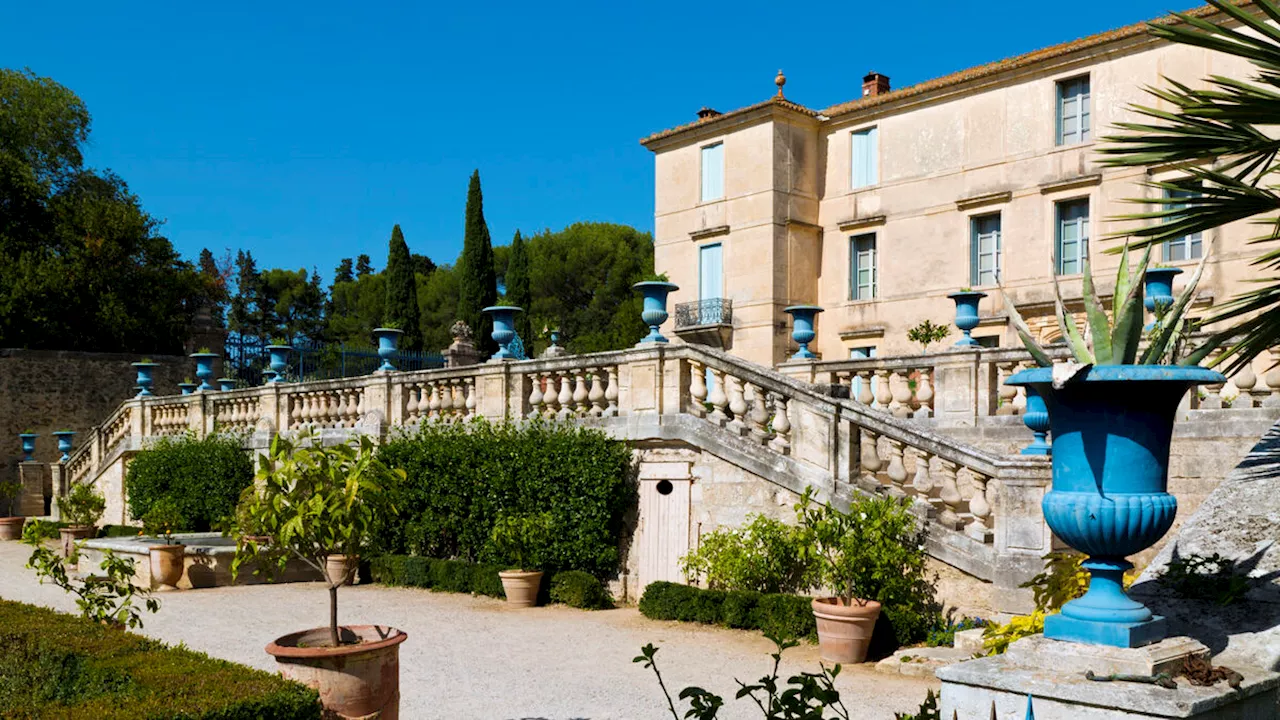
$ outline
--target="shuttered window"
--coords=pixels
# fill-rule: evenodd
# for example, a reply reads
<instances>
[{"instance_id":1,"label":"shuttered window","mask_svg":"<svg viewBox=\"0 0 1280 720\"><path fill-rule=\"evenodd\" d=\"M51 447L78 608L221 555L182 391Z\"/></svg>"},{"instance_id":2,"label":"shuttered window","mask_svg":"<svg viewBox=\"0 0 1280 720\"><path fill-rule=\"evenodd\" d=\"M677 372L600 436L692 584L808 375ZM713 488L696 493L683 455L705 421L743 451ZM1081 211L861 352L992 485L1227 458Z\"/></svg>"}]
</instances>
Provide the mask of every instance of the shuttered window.
<instances>
[{"instance_id":1,"label":"shuttered window","mask_svg":"<svg viewBox=\"0 0 1280 720\"><path fill-rule=\"evenodd\" d=\"M1087 142L1090 138L1090 80L1088 75L1057 82L1057 145L1066 145Z\"/></svg>"},{"instance_id":2,"label":"shuttered window","mask_svg":"<svg viewBox=\"0 0 1280 720\"><path fill-rule=\"evenodd\" d=\"M850 300L863 300L876 298L878 281L877 274L876 237L874 233L853 236L850 241L850 263L851 269Z\"/></svg>"},{"instance_id":3,"label":"shuttered window","mask_svg":"<svg viewBox=\"0 0 1280 720\"><path fill-rule=\"evenodd\" d=\"M723 276L722 245L718 243L699 247L700 278L699 287L699 300L723 298Z\"/></svg>"},{"instance_id":4,"label":"shuttered window","mask_svg":"<svg viewBox=\"0 0 1280 720\"><path fill-rule=\"evenodd\" d=\"M852 145L851 166L852 170L851 179L851 189L855 189L874 185L879 182L878 167L878 128L872 127L852 132L851 137Z\"/></svg>"},{"instance_id":5,"label":"shuttered window","mask_svg":"<svg viewBox=\"0 0 1280 720\"><path fill-rule=\"evenodd\" d=\"M722 199L724 195L724 162L723 143L718 143L701 148L701 200L704 202Z\"/></svg>"},{"instance_id":6,"label":"shuttered window","mask_svg":"<svg viewBox=\"0 0 1280 720\"><path fill-rule=\"evenodd\" d=\"M1083 272L1083 261L1088 252L1089 226L1089 199L1080 199L1056 203L1057 232L1055 254L1058 274L1063 275L1077 274Z\"/></svg>"},{"instance_id":7,"label":"shuttered window","mask_svg":"<svg viewBox=\"0 0 1280 720\"><path fill-rule=\"evenodd\" d=\"M971 218L971 285L975 286L994 285L998 283L1001 266L1001 214L993 214Z\"/></svg>"},{"instance_id":8,"label":"shuttered window","mask_svg":"<svg viewBox=\"0 0 1280 720\"><path fill-rule=\"evenodd\" d=\"M1202 257L1202 234L1197 232L1166 241L1163 248L1163 258L1165 262L1195 259ZM1165 197L1171 199L1195 197L1198 193L1188 190L1165 190ZM1185 203L1171 205L1164 205L1163 209L1171 209L1179 207L1185 207Z\"/></svg>"}]
</instances>

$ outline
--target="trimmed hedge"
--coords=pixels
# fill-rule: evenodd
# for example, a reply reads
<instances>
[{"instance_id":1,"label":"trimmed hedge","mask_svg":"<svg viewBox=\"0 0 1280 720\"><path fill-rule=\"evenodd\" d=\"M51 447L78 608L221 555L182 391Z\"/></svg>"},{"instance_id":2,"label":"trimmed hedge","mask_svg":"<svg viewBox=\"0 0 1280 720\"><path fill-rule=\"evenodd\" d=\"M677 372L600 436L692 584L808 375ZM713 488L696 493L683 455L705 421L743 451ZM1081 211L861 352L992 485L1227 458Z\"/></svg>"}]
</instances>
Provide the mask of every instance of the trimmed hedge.
<instances>
[{"instance_id":1,"label":"trimmed hedge","mask_svg":"<svg viewBox=\"0 0 1280 720\"><path fill-rule=\"evenodd\" d=\"M130 516L140 520L156 502L166 497L172 498L182 518L181 530L203 532L213 529L234 512L242 491L253 483L254 468L239 439L226 435L211 435L200 439L187 435L159 439L137 454L129 464L125 480Z\"/></svg>"},{"instance_id":2,"label":"trimmed hedge","mask_svg":"<svg viewBox=\"0 0 1280 720\"><path fill-rule=\"evenodd\" d=\"M507 568L499 565L475 564L460 560L442 560L415 556L383 555L369 560L370 576L373 581L392 586L418 587L439 591L469 593L499 598L506 598L498 572ZM543 574L542 600L548 599L547 585L551 601L585 609L598 609L612 607L612 602L602 583L589 573L576 571Z\"/></svg>"},{"instance_id":3,"label":"trimmed hedge","mask_svg":"<svg viewBox=\"0 0 1280 720\"><path fill-rule=\"evenodd\" d=\"M618 573L627 513L636 505L637 491L631 454L625 443L610 438L601 431L565 423L530 422L497 424L479 420L460 424L424 423L415 433L390 440L379 449L379 458L391 467L403 469L408 477L388 488L398 514L379 518L372 535L376 552L384 554L446 557L502 565L527 564L550 571L583 570L604 580ZM552 530L547 541L526 549L524 563L502 555L490 539L499 516L549 513Z\"/></svg>"},{"instance_id":4,"label":"trimmed hedge","mask_svg":"<svg viewBox=\"0 0 1280 720\"><path fill-rule=\"evenodd\" d=\"M173 648L141 636L35 606L0 599L0 718L91 718L98 720L251 720L267 717L283 720L318 720L322 715L316 691L271 674L181 648Z\"/></svg>"},{"instance_id":5,"label":"trimmed hedge","mask_svg":"<svg viewBox=\"0 0 1280 720\"><path fill-rule=\"evenodd\" d=\"M786 638L816 639L816 625L811 606L811 598L785 594L763 594L752 591L731 591L707 590L677 583L658 581L647 585L639 602L639 611L649 619L697 622L741 629L754 629Z\"/></svg>"}]
</instances>

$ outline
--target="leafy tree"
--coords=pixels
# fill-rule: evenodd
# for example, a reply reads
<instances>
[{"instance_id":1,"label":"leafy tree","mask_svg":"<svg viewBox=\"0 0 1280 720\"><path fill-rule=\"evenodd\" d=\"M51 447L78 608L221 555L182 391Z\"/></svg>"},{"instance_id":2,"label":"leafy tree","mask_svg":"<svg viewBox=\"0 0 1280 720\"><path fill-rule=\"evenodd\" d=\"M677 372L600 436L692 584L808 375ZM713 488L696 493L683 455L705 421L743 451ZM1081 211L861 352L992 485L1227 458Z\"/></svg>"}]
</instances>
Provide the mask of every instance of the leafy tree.
<instances>
[{"instance_id":1,"label":"leafy tree","mask_svg":"<svg viewBox=\"0 0 1280 720\"><path fill-rule=\"evenodd\" d=\"M446 348L453 342L449 331L455 320L459 318L457 307L459 295L459 272L451 265L438 266L429 276L419 278L418 297L421 316L420 321L424 349L435 352Z\"/></svg>"},{"instance_id":2,"label":"leafy tree","mask_svg":"<svg viewBox=\"0 0 1280 720\"><path fill-rule=\"evenodd\" d=\"M327 341L362 346L370 344L373 329L383 324L387 295L385 273L374 273L348 281L336 282L330 287L328 309L325 320L324 336Z\"/></svg>"},{"instance_id":3,"label":"leafy tree","mask_svg":"<svg viewBox=\"0 0 1280 720\"><path fill-rule=\"evenodd\" d=\"M945 324L935 324L930 319L925 319L915 326L911 327L907 333L907 339L912 342L919 343L922 347L922 352L926 352L929 345L943 341L950 333L950 326Z\"/></svg>"},{"instance_id":4,"label":"leafy tree","mask_svg":"<svg viewBox=\"0 0 1280 720\"><path fill-rule=\"evenodd\" d=\"M416 275L428 276L435 270L437 266L428 256L416 253L410 255L411 265Z\"/></svg>"},{"instance_id":5,"label":"leafy tree","mask_svg":"<svg viewBox=\"0 0 1280 720\"><path fill-rule=\"evenodd\" d=\"M78 174L83 167L82 146L88 141L91 119L87 107L74 92L51 79L37 76L29 69L22 71L0 68L0 155L7 155L29 169L37 180L44 185L60 186Z\"/></svg>"},{"instance_id":6,"label":"leafy tree","mask_svg":"<svg viewBox=\"0 0 1280 720\"><path fill-rule=\"evenodd\" d=\"M207 293L203 301L209 308L216 327L225 327L226 321L226 310L229 297L227 282L229 276L230 268L225 262L221 266L209 248L203 248L199 256L198 266L201 277L207 287Z\"/></svg>"},{"instance_id":7,"label":"leafy tree","mask_svg":"<svg viewBox=\"0 0 1280 720\"><path fill-rule=\"evenodd\" d=\"M485 354L496 352L497 347L491 338L492 320L481 312L483 308L494 304L497 299L496 275L490 234L483 213L483 200L478 169L471 176L468 192L465 215L465 231L463 249L456 268L459 275L457 309L458 318L467 323L475 333L478 345Z\"/></svg>"},{"instance_id":8,"label":"leafy tree","mask_svg":"<svg viewBox=\"0 0 1280 720\"><path fill-rule=\"evenodd\" d=\"M401 339L402 347L407 350L418 350L421 346L421 335L415 274L410 254L398 223L393 229L389 245L389 251L385 274L387 294L384 322L400 328L404 333Z\"/></svg>"},{"instance_id":9,"label":"leafy tree","mask_svg":"<svg viewBox=\"0 0 1280 720\"><path fill-rule=\"evenodd\" d=\"M236 293L230 300L229 329L246 337L265 339L267 334L264 324L264 314L260 300L261 288L261 279L256 263L250 251L238 250L235 261L236 271Z\"/></svg>"},{"instance_id":10,"label":"leafy tree","mask_svg":"<svg viewBox=\"0 0 1280 720\"><path fill-rule=\"evenodd\" d=\"M320 339L323 326L324 293L320 285L318 272L309 274L304 268L294 271L282 269L269 269L259 274L260 294L259 301L263 314L263 327L266 331L265 337L282 336L291 342Z\"/></svg>"},{"instance_id":11,"label":"leafy tree","mask_svg":"<svg viewBox=\"0 0 1280 720\"><path fill-rule=\"evenodd\" d=\"M372 274L374 271L372 266L370 257L366 254L360 254L357 258L355 267L357 278L366 276Z\"/></svg>"},{"instance_id":12,"label":"leafy tree","mask_svg":"<svg viewBox=\"0 0 1280 720\"><path fill-rule=\"evenodd\" d=\"M351 258L345 258L340 261L339 265L335 268L333 282L334 285L344 282L350 282L354 281L353 266L353 262Z\"/></svg>"},{"instance_id":13,"label":"leafy tree","mask_svg":"<svg viewBox=\"0 0 1280 720\"><path fill-rule=\"evenodd\" d=\"M504 278L506 300L528 311L532 302L530 279L530 260L521 233L517 230L510 247L510 255ZM515 328L519 336L530 349L534 338L531 331L531 323L527 312L516 314Z\"/></svg>"}]
</instances>

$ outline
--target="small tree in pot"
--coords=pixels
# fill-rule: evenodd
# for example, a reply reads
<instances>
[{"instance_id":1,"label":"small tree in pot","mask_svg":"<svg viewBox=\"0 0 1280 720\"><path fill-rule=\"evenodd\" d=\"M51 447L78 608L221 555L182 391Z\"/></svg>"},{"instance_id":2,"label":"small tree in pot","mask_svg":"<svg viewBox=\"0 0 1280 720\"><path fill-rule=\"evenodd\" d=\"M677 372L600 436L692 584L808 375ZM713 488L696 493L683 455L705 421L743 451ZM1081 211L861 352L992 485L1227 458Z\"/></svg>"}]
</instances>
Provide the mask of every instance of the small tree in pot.
<instances>
[{"instance_id":1,"label":"small tree in pot","mask_svg":"<svg viewBox=\"0 0 1280 720\"><path fill-rule=\"evenodd\" d=\"M21 488L21 483L17 478L8 480L0 480L0 504L4 509L4 516L0 518L0 541L7 541L18 540L21 536L23 525L25 521L25 517L14 514L14 507L16 499Z\"/></svg>"},{"instance_id":2,"label":"small tree in pot","mask_svg":"<svg viewBox=\"0 0 1280 720\"><path fill-rule=\"evenodd\" d=\"M271 537L270 543L260 543L237 528L237 553L232 565L233 577L248 562L271 580L294 560L301 561L325 578L330 600L329 625L278 637L265 649L279 662L281 674L317 689L326 708L345 717L361 717L380 712L389 717L398 713L398 646L408 635L392 627L369 625L338 626L337 593L348 577L341 573L335 577L326 571L330 559L336 556L356 557L364 547L375 516L395 512L383 490L388 482L404 480L404 471L388 468L377 458L374 442L365 435L356 443L322 447L316 435L296 444L280 436L273 439L268 457L261 457L255 483L260 489L249 501L242 516L253 523L253 530Z\"/></svg>"},{"instance_id":3,"label":"small tree in pot","mask_svg":"<svg viewBox=\"0 0 1280 720\"><path fill-rule=\"evenodd\" d=\"M184 570L185 547L175 538L174 534L182 522L182 516L175 501L168 495L153 503L151 508L142 518L145 535L161 540L162 544L149 546L149 558L151 578L161 591L176 590Z\"/></svg>"},{"instance_id":4,"label":"small tree in pot","mask_svg":"<svg viewBox=\"0 0 1280 720\"><path fill-rule=\"evenodd\" d=\"M529 569L540 564L539 559L543 549L550 540L552 519L550 513L543 512L534 514L503 514L499 516L491 532L490 547L500 562L510 564L510 568L499 573L508 603L515 607L531 607L536 605L543 571Z\"/></svg>"},{"instance_id":5,"label":"small tree in pot","mask_svg":"<svg viewBox=\"0 0 1280 720\"><path fill-rule=\"evenodd\" d=\"M62 520L69 525L60 529L60 533L64 558L70 558L74 555L76 541L92 537L96 531L96 525L105 511L105 498L86 483L78 483L73 485L66 495L58 500L58 505Z\"/></svg>"}]
</instances>

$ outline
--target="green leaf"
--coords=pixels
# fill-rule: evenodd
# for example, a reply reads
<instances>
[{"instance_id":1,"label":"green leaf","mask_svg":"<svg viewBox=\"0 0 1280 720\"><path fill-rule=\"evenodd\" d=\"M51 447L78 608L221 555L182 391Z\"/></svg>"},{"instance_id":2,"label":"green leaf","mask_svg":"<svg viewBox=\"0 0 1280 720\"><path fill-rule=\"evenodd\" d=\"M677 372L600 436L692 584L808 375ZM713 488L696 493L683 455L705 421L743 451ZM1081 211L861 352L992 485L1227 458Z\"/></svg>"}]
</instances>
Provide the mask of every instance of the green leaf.
<instances>
[{"instance_id":1,"label":"green leaf","mask_svg":"<svg viewBox=\"0 0 1280 720\"><path fill-rule=\"evenodd\" d=\"M1113 356L1110 321L1096 292L1093 281L1090 260L1086 251L1083 261L1083 277L1082 286L1084 307L1091 334L1093 356L1095 364L1111 364Z\"/></svg>"},{"instance_id":2,"label":"green leaf","mask_svg":"<svg viewBox=\"0 0 1280 720\"><path fill-rule=\"evenodd\" d=\"M998 284L1004 305L1020 339L1039 367L1050 367L1053 363L1041 346L1033 339L1030 329L1016 308L1015 304L1005 291L1002 284ZM802 499L803 503L808 501Z\"/></svg>"},{"instance_id":3,"label":"green leaf","mask_svg":"<svg viewBox=\"0 0 1280 720\"><path fill-rule=\"evenodd\" d=\"M1150 261L1151 246L1147 245L1135 274L1138 280L1131 285L1126 295L1116 318L1111 340L1113 351L1112 364L1122 365L1133 364L1136 359L1143 326L1143 280Z\"/></svg>"},{"instance_id":4,"label":"green leaf","mask_svg":"<svg viewBox=\"0 0 1280 720\"><path fill-rule=\"evenodd\" d=\"M1062 297L1057 275L1056 268L1051 267L1050 272L1052 279L1055 298L1055 316L1064 339L1067 341L1076 361L1082 364L1094 364L1094 357L1087 344L1081 335L1072 317L1068 314Z\"/></svg>"},{"instance_id":5,"label":"green leaf","mask_svg":"<svg viewBox=\"0 0 1280 720\"><path fill-rule=\"evenodd\" d=\"M1141 364L1159 364L1168 353L1169 345L1177 333L1190 302L1194 299L1199 281L1211 252L1206 248L1196 268L1188 279L1186 285L1175 301L1165 313L1157 336L1150 342L1141 359Z\"/></svg>"},{"instance_id":6,"label":"green leaf","mask_svg":"<svg viewBox=\"0 0 1280 720\"><path fill-rule=\"evenodd\" d=\"M1112 318L1119 317L1123 298L1127 296L1134 278L1130 275L1129 260L1129 243L1127 238L1122 249L1112 301Z\"/></svg>"}]
</instances>

